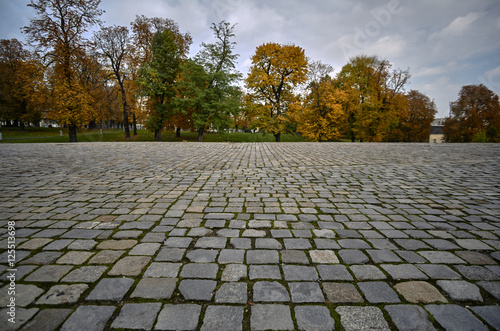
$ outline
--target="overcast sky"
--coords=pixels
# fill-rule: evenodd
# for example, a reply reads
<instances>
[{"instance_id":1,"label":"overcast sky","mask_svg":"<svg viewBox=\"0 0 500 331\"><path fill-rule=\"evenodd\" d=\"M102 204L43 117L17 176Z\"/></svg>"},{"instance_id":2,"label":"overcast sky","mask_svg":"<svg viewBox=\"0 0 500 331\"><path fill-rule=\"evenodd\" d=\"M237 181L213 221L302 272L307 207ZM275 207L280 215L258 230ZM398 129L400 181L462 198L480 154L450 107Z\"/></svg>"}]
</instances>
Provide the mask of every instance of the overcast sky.
<instances>
[{"instance_id":1,"label":"overcast sky","mask_svg":"<svg viewBox=\"0 0 500 331\"><path fill-rule=\"evenodd\" d=\"M436 101L440 118L449 114L449 102L457 99L458 92L463 85L482 83L500 95L500 0L494 0L254 0L102 0L101 6L106 12L101 18L108 25L129 25L136 15L156 16L170 18L178 23L182 32L190 32L193 38L191 56L198 52L200 43L212 41L211 23L225 20L236 24L236 52L240 54L238 68L246 76L250 62L250 58L257 46L267 42L290 43L303 47L309 58L331 64L337 73L350 57L361 54L376 55L391 62L395 68L410 69L412 76L407 89L417 89ZM28 0L0 0L0 39L16 38L25 40L19 29L28 23L35 13L27 6Z\"/></svg>"}]
</instances>

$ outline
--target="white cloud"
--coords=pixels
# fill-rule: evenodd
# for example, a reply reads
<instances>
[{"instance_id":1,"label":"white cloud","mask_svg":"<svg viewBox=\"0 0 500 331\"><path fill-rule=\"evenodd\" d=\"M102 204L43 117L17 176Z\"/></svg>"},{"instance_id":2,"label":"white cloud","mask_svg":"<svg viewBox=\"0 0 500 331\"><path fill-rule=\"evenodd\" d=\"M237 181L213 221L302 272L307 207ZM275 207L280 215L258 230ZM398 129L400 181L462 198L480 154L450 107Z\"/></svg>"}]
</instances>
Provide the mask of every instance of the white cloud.
<instances>
[{"instance_id":1,"label":"white cloud","mask_svg":"<svg viewBox=\"0 0 500 331\"><path fill-rule=\"evenodd\" d=\"M370 55L377 55L382 58L393 59L400 57L405 49L406 42L402 36L395 34L396 35L385 36L379 39L367 47L362 51Z\"/></svg>"},{"instance_id":2,"label":"white cloud","mask_svg":"<svg viewBox=\"0 0 500 331\"><path fill-rule=\"evenodd\" d=\"M429 40L436 40L444 38L454 37L461 36L470 28L471 24L483 15L482 13L473 12L464 16L460 16L455 19L447 26L440 31L436 33L430 35Z\"/></svg>"}]
</instances>

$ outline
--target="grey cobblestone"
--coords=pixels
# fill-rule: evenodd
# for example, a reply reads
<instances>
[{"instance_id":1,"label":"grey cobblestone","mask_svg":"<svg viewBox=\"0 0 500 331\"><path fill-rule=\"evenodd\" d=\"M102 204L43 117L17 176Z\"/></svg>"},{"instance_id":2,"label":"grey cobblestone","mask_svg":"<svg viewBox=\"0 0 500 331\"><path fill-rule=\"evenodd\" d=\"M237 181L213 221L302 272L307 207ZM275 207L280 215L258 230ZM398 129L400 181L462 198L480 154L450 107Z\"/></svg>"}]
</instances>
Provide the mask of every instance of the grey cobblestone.
<instances>
[{"instance_id":1,"label":"grey cobblestone","mask_svg":"<svg viewBox=\"0 0 500 331\"><path fill-rule=\"evenodd\" d=\"M17 329L101 330L106 328L181 329L317 329L403 329L499 329L497 303L500 298L500 162L500 145L490 144L381 144L291 143L283 144L113 143L73 144L0 144L0 210L1 222L16 221L16 291L18 320ZM5 231L0 241L0 292L9 288ZM4 305L0 329L4 324L6 309Z\"/></svg>"}]
</instances>

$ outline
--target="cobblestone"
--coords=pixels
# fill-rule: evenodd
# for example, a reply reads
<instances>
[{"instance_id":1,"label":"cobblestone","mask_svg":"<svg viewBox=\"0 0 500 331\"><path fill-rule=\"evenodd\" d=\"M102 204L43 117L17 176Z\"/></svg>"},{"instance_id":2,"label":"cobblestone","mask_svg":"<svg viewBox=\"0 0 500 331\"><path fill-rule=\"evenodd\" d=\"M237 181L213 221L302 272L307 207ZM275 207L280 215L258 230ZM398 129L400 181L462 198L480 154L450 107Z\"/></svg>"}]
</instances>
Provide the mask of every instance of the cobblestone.
<instances>
[{"instance_id":1,"label":"cobblestone","mask_svg":"<svg viewBox=\"0 0 500 331\"><path fill-rule=\"evenodd\" d=\"M155 329L160 330L295 330L444 329L500 329L498 303L500 293L500 146L493 144L413 144L261 143L239 144L217 143L81 143L77 144L0 144L0 223L3 227L0 251L0 317L0 329L51 330ZM5 226L10 221L16 221L16 326L6 323L9 285Z\"/></svg>"}]
</instances>

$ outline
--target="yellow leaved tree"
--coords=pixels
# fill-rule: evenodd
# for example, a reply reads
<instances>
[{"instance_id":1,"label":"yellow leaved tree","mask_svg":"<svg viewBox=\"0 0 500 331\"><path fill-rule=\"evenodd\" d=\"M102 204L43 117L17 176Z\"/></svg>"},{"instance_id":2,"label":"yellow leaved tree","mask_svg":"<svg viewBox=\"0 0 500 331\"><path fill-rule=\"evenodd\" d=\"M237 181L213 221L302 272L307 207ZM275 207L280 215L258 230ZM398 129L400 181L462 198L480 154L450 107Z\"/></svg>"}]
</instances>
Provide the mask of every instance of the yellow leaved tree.
<instances>
[{"instance_id":1,"label":"yellow leaved tree","mask_svg":"<svg viewBox=\"0 0 500 331\"><path fill-rule=\"evenodd\" d=\"M296 88L307 81L308 63L304 51L301 47L293 45L283 45L276 43L267 43L258 47L255 54L252 57L252 63L248 76L246 80L246 84L258 106L258 118L256 122L259 128L271 133L275 136L276 142L280 142L282 133L290 131L290 122L288 116L290 106L296 103L298 99Z\"/></svg>"},{"instance_id":2,"label":"yellow leaved tree","mask_svg":"<svg viewBox=\"0 0 500 331\"><path fill-rule=\"evenodd\" d=\"M319 61L314 61L309 64L307 94L302 104L293 112L295 120L298 124L297 131L303 134L301 135L310 141L320 141L335 140L341 138L345 131L347 123L347 115L344 105L348 99L347 95L343 90L336 88L329 74L333 71L332 67Z\"/></svg>"}]
</instances>

